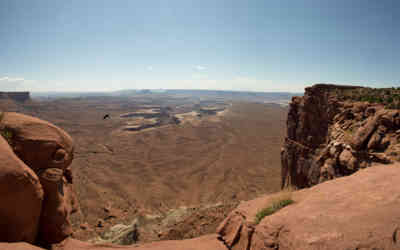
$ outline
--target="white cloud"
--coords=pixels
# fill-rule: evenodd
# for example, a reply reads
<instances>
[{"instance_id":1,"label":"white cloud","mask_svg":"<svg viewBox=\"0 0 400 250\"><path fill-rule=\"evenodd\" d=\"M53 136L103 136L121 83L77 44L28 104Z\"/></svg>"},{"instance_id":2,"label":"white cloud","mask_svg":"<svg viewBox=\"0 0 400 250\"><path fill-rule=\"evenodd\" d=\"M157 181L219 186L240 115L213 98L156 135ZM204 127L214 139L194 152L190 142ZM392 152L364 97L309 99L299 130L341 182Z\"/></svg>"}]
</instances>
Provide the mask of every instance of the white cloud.
<instances>
[{"instance_id":1,"label":"white cloud","mask_svg":"<svg viewBox=\"0 0 400 250\"><path fill-rule=\"evenodd\" d=\"M193 68L197 69L195 70L202 71L206 69L206 67L199 65L198 65Z\"/></svg>"},{"instance_id":2,"label":"white cloud","mask_svg":"<svg viewBox=\"0 0 400 250\"><path fill-rule=\"evenodd\" d=\"M195 73L197 74L192 74L192 78L195 79L208 79L208 74L202 73Z\"/></svg>"},{"instance_id":3,"label":"white cloud","mask_svg":"<svg viewBox=\"0 0 400 250\"><path fill-rule=\"evenodd\" d=\"M149 71L153 71L153 66L148 66L147 69Z\"/></svg>"},{"instance_id":4,"label":"white cloud","mask_svg":"<svg viewBox=\"0 0 400 250\"><path fill-rule=\"evenodd\" d=\"M2 77L1 79L0 77L0 81L3 82L19 82L24 81L24 78L14 78L6 77Z\"/></svg>"},{"instance_id":5,"label":"white cloud","mask_svg":"<svg viewBox=\"0 0 400 250\"><path fill-rule=\"evenodd\" d=\"M166 79L162 81L151 79L134 79L136 78L117 79L86 80L80 79L56 80L41 80L40 82L33 80L28 80L21 77L0 77L0 91L110 91L122 89L143 88L157 89L161 88L168 89L178 89L182 88L189 89L203 89L226 90L274 91L302 92L307 84L300 82L289 82L264 79L260 79L244 75L221 79L214 78L205 71L194 72L186 78L174 79Z\"/></svg>"},{"instance_id":6,"label":"white cloud","mask_svg":"<svg viewBox=\"0 0 400 250\"><path fill-rule=\"evenodd\" d=\"M35 82L34 80L29 80L19 77L0 77L0 91L20 91L29 90Z\"/></svg>"}]
</instances>

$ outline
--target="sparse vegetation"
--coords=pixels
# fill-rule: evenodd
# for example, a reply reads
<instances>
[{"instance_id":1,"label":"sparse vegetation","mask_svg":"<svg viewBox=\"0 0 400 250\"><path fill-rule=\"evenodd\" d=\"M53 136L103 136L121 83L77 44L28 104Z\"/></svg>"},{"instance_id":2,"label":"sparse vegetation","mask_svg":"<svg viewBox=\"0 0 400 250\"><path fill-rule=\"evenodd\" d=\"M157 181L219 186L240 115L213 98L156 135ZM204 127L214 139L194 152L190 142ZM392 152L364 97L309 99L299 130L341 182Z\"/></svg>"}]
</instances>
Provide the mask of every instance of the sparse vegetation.
<instances>
[{"instance_id":1,"label":"sparse vegetation","mask_svg":"<svg viewBox=\"0 0 400 250\"><path fill-rule=\"evenodd\" d=\"M268 207L264 208L257 212L255 220L255 223L258 224L262 221L262 219L266 217L291 204L295 202L292 200L291 191L292 190L284 190L277 194L272 200Z\"/></svg>"},{"instance_id":2,"label":"sparse vegetation","mask_svg":"<svg viewBox=\"0 0 400 250\"><path fill-rule=\"evenodd\" d=\"M382 89L374 88L357 88L353 89L346 89L342 90L336 89L332 91L336 94L346 100L360 101L372 103L379 103L385 105L386 108L391 109L400 109L400 88L380 88Z\"/></svg>"},{"instance_id":3,"label":"sparse vegetation","mask_svg":"<svg viewBox=\"0 0 400 250\"><path fill-rule=\"evenodd\" d=\"M0 129L0 133L7 142L11 145L12 145L12 139L13 135L11 131L6 129Z\"/></svg>"},{"instance_id":4,"label":"sparse vegetation","mask_svg":"<svg viewBox=\"0 0 400 250\"><path fill-rule=\"evenodd\" d=\"M358 125L354 125L345 130L343 130L344 141L348 144L350 144L352 140L354 134L355 134L359 127Z\"/></svg>"},{"instance_id":5,"label":"sparse vegetation","mask_svg":"<svg viewBox=\"0 0 400 250\"><path fill-rule=\"evenodd\" d=\"M9 130L0 126L0 133L3 138L11 145L12 145L12 139L13 135L12 131ZM0 124L1 122L4 117L4 112L0 112Z\"/></svg>"}]
</instances>

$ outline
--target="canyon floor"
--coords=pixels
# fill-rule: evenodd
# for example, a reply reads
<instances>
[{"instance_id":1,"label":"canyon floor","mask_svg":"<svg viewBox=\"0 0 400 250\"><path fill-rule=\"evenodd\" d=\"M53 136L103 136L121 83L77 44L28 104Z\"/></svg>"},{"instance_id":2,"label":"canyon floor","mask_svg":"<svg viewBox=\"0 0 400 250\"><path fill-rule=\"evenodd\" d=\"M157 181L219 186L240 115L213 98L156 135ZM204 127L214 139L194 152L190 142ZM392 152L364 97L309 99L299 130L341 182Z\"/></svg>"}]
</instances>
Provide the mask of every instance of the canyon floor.
<instances>
[{"instance_id":1,"label":"canyon floor","mask_svg":"<svg viewBox=\"0 0 400 250\"><path fill-rule=\"evenodd\" d=\"M253 199L263 194L275 192L280 189L280 150L285 134L285 125L288 108L275 104L241 102L229 102L226 110L217 115L187 118L178 124L169 124L134 132L121 130L126 122L120 115L134 110L145 103L165 105L166 102L175 111L182 107L192 106L192 100L182 99L149 100L145 98L140 101L127 98L100 97L58 99L46 101L35 101L21 111L51 122L65 130L72 136L75 142L75 154L72 166L74 173L74 184L81 210L71 218L75 229L75 237L86 240L101 234L113 225L120 223L128 224L139 215L163 216L172 209L183 207L198 207L206 205L222 204L221 208L214 211L214 222L207 217L208 210L202 214L197 214L190 223L195 224L203 220L209 223L204 233L214 232L218 224L240 201ZM109 114L110 119L103 119L105 114Z\"/></svg>"}]
</instances>

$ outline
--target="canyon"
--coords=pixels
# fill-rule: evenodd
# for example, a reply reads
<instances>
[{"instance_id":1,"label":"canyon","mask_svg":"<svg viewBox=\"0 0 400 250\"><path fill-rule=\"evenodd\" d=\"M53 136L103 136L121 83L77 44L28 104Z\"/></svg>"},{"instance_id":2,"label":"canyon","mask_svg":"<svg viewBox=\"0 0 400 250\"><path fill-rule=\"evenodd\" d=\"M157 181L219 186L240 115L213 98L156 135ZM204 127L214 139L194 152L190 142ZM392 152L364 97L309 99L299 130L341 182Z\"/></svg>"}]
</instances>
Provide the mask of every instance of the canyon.
<instances>
[{"instance_id":1,"label":"canyon","mask_svg":"<svg viewBox=\"0 0 400 250\"><path fill-rule=\"evenodd\" d=\"M150 250L163 249L234 249L399 249L400 223L398 212L400 201L398 181L400 177L399 149L400 133L400 110L396 108L398 89L385 89L379 90L360 87L325 84L317 84L306 89L303 97L293 97L288 110L278 105L273 107L265 104L233 104L217 123L214 115L204 120L189 121L183 125L204 130L204 125L209 128L206 134L212 133L211 124L220 124L222 130L235 131L226 124L226 119L243 121L243 115L259 110L269 110L267 114L285 112L287 128L285 141L276 137L275 142L283 146L279 155L281 165L278 178L270 179L271 170L259 181L253 174L253 178L266 186L271 179L278 185L266 192L255 194L249 200L249 188L229 193L238 184L243 184L243 170L240 165L229 177L232 185L219 195L209 194L208 203L222 197L225 205L233 201L239 202L226 210L218 210L219 205L209 206L197 214L191 213L181 221L172 222L183 226L159 235L170 235L155 242L130 242L131 246L112 245L107 242L89 243L72 238L74 227L74 215L79 213L78 203L85 204L82 193L74 194L74 186L84 186L90 183L80 181L83 172L90 170L73 163L85 159L75 150L78 143L80 150L93 147L93 142L82 142L64 117L41 113L41 118L48 116L57 126L37 118L12 112L3 113L0 126L4 139L0 137L2 155L0 181L2 196L11 205L0 210L2 233L0 247L4 249L52 249L57 250L88 249L146 249ZM206 230L181 240L168 238L198 227L197 220L189 220L195 216L204 217L207 213L224 216L223 221L213 221L218 226L214 231ZM260 211L274 203L283 195L278 189L288 190L292 203L261 219L256 219ZM134 204L146 204L137 208L150 214L163 209L151 202L159 200L150 193L142 194L135 192L131 196L142 200ZM236 135L237 143L223 140L221 145L230 144L239 145L263 141L274 142L273 138L247 133L247 138ZM257 125L255 132L275 128L267 126L253 114L252 126ZM13 215L13 209L22 209L22 199L29 204L30 212L20 216ZM136 138L146 142L147 138L154 138L156 132L150 130L135 134ZM234 165L243 148L232 147L228 151ZM109 139L119 141L123 139L120 128L117 133L111 133ZM172 199L166 202L166 208L179 206L179 202ZM106 207L106 213L118 214L119 207ZM118 128L126 121L117 121L107 127ZM175 190L188 200L198 193L191 191L192 197L186 195L180 190ZM102 150L112 152L117 150L108 143ZM376 99L362 99L371 93L380 96ZM90 215L98 213L93 207L87 206ZM238 131L246 131L247 119ZM251 152L256 145L245 148ZM92 171L88 176L102 174ZM122 112L115 110L111 117ZM267 165L260 164L259 172ZM104 131L98 131L98 136L104 135ZM212 190L217 193L218 187L214 186ZM69 128L66 132L58 126ZM140 191L145 192L148 186Z\"/></svg>"}]
</instances>

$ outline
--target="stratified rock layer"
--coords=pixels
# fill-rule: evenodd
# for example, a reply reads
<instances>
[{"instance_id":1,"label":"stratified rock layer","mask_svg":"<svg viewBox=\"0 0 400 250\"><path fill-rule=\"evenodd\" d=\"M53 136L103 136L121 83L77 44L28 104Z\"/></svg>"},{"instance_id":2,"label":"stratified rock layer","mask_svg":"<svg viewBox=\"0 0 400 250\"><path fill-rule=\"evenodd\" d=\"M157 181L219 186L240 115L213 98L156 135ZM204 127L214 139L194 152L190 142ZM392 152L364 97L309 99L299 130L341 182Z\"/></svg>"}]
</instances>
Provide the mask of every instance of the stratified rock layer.
<instances>
[{"instance_id":1,"label":"stratified rock layer","mask_svg":"<svg viewBox=\"0 0 400 250\"><path fill-rule=\"evenodd\" d=\"M352 97L366 89L359 87L318 84L307 88L303 97L294 97L291 102L287 121L287 134L281 154L282 168L282 187L293 186L297 188L309 187L327 180L351 174L362 168L370 166L373 162L386 163L394 162L399 160L400 144L400 111L396 109L387 109L381 104L355 101Z\"/></svg>"}]
</instances>

